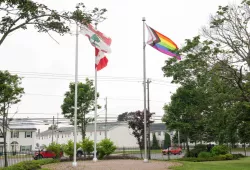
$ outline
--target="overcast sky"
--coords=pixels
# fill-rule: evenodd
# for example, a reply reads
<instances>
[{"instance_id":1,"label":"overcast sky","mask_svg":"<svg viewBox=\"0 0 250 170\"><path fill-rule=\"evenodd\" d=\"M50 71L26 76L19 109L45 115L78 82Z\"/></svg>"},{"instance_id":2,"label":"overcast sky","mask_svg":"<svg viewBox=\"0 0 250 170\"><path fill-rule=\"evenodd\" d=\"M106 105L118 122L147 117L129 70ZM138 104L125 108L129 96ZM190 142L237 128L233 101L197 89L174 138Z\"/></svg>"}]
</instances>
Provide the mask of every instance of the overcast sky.
<instances>
[{"instance_id":1,"label":"overcast sky","mask_svg":"<svg viewBox=\"0 0 250 170\"><path fill-rule=\"evenodd\" d=\"M104 98L108 97L108 117L114 117L121 113L128 111L143 110L143 91L142 80L143 74L142 65L143 57L142 44L143 36L142 17L146 17L146 23L151 27L172 39L180 48L183 44L185 39L190 39L198 34L202 26L207 24L209 19L209 15L215 13L219 5L226 5L229 3L240 3L241 0L228 1L228 0L159 0L155 1L143 0L86 0L82 1L78 0L35 0L45 4L49 7L60 11L67 10L75 10L75 5L79 2L83 2L89 10L95 7L108 9L106 14L107 20L97 26L99 30L112 38L112 42L111 46L112 52L108 57L109 61L108 66L102 70L98 72L98 91L100 94L99 104L104 106ZM62 37L54 33L51 34L59 43L59 45L46 34L38 33L30 26L29 29L24 31L16 31L9 36L0 48L1 52L0 58L1 58L0 66L1 70L8 70L13 73L17 73L23 77L22 84L26 94L22 97L22 101L18 104L18 112L14 117L31 117L39 118L46 117L51 118L61 112L60 107L63 101L63 95L68 89L70 81L74 81L75 65L75 35L66 35ZM150 110L160 117L164 114L162 109L165 103L169 103L171 94L175 92L177 85L170 84L171 78L163 78L163 73L161 69L164 65L164 61L169 59L169 56L163 54L149 46L146 47L147 77L153 80L150 86ZM79 35L79 76L81 82L87 77L94 79L94 49L85 36ZM17 107L13 106L11 113L15 112ZM103 109L99 109L100 114L104 114Z\"/></svg>"}]
</instances>

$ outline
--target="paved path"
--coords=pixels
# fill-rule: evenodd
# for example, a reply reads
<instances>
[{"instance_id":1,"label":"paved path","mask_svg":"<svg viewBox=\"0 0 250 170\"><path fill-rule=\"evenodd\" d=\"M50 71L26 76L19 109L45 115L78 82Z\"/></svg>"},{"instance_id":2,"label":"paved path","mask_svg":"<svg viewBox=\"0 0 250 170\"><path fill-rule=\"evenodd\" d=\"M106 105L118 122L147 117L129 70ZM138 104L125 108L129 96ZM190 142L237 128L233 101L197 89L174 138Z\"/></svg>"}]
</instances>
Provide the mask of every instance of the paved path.
<instances>
[{"instance_id":1,"label":"paved path","mask_svg":"<svg viewBox=\"0 0 250 170\"><path fill-rule=\"evenodd\" d=\"M143 160L98 160L97 162L89 161L79 161L77 167L72 167L72 162L67 162L52 164L42 166L43 168L47 168L51 170L169 170L169 167L172 166L176 165L180 165L179 163L175 163L166 161L149 161L148 163L144 163Z\"/></svg>"}]
</instances>

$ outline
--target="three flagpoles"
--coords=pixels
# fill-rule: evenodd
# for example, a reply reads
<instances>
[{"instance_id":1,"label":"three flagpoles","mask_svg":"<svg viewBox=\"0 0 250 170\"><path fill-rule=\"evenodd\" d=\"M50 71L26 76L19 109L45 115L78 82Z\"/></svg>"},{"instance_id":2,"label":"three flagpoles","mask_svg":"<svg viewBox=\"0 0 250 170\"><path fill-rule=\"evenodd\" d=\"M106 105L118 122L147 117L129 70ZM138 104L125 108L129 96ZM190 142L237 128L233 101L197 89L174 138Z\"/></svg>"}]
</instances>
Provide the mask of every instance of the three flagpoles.
<instances>
[{"instance_id":1,"label":"three flagpoles","mask_svg":"<svg viewBox=\"0 0 250 170\"><path fill-rule=\"evenodd\" d=\"M76 42L75 61L75 88L74 115L74 150L73 161L72 165L76 167L77 166L76 157L76 153L77 133L77 101L78 81L78 45L79 27L77 22L76 24ZM145 37L145 21L146 21L145 17L142 18L143 24L143 81L144 101L144 152L145 150L144 157L144 162L148 162L147 155L147 120L146 116L147 112L146 107L146 61L145 50L146 46ZM97 133L96 135L97 111L97 69L95 66L95 113L94 132L94 156L93 161L96 162L97 160L96 153ZM97 23L95 23L95 29L97 29ZM97 58L95 55L95 64L97 59Z\"/></svg>"}]
</instances>

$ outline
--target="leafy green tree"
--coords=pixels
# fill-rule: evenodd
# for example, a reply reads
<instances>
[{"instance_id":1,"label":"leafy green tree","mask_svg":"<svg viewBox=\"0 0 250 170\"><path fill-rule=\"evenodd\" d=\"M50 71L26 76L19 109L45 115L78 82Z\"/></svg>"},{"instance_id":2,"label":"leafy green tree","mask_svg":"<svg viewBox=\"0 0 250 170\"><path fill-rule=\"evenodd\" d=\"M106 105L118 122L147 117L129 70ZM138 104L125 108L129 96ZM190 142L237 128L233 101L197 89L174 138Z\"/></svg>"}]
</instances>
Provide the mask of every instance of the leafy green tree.
<instances>
[{"instance_id":1,"label":"leafy green tree","mask_svg":"<svg viewBox=\"0 0 250 170\"><path fill-rule=\"evenodd\" d=\"M65 154L69 156L70 160L73 160L74 152L74 142L71 140L70 139L67 143L62 145L63 150ZM81 145L81 143L77 143L77 147L78 149Z\"/></svg>"},{"instance_id":2,"label":"leafy green tree","mask_svg":"<svg viewBox=\"0 0 250 170\"><path fill-rule=\"evenodd\" d=\"M165 133L164 138L164 148L167 148L171 146L171 139L169 134L167 133Z\"/></svg>"},{"instance_id":3,"label":"leafy green tree","mask_svg":"<svg viewBox=\"0 0 250 170\"><path fill-rule=\"evenodd\" d=\"M62 150L62 146L59 144L55 142L53 142L47 146L46 149L49 151L51 151L55 153L56 154L56 158L59 159L60 158L60 154Z\"/></svg>"},{"instance_id":4,"label":"leafy green tree","mask_svg":"<svg viewBox=\"0 0 250 170\"><path fill-rule=\"evenodd\" d=\"M61 35L65 34L70 32L69 24L72 22L77 22L82 23L84 20L84 24L91 23L92 20L97 20L104 19L103 15L106 11L106 9L102 9L94 8L94 10L88 11L83 3L79 3L76 10L72 12L64 11L66 12L59 12L55 10L51 9L45 5L29 0L0 0L0 11L2 15L0 22L0 47L8 36L14 32L21 29L24 30L28 29L28 26L33 25L35 29L39 32L49 33L50 32L55 32Z\"/></svg>"},{"instance_id":5,"label":"leafy green tree","mask_svg":"<svg viewBox=\"0 0 250 170\"><path fill-rule=\"evenodd\" d=\"M160 147L156 138L156 136L154 132L153 134L152 147L152 149L159 149Z\"/></svg>"},{"instance_id":6,"label":"leafy green tree","mask_svg":"<svg viewBox=\"0 0 250 170\"><path fill-rule=\"evenodd\" d=\"M144 146L144 111L135 111L137 112L132 112L128 113L128 125L133 131L132 133L137 140L139 147L141 152ZM146 124L148 128L151 122L152 123L151 119L150 121L151 116L155 113L149 113L147 110L146 117ZM142 151L141 153L141 158L142 156Z\"/></svg>"},{"instance_id":7,"label":"leafy green tree","mask_svg":"<svg viewBox=\"0 0 250 170\"><path fill-rule=\"evenodd\" d=\"M124 112L126 113L119 114L117 118L117 121L128 121L128 112Z\"/></svg>"},{"instance_id":8,"label":"leafy green tree","mask_svg":"<svg viewBox=\"0 0 250 170\"><path fill-rule=\"evenodd\" d=\"M90 117L86 117L86 115L90 112L94 110L95 104L95 88L92 80L86 79L86 83L78 83L78 90L77 107L78 105L77 114L77 125L80 127L82 136L82 140L84 140L86 135L86 127L88 123L93 121L95 119ZM70 83L69 87L69 91L65 92L65 97L63 103L61 107L64 117L70 119L71 123L74 124L74 108L75 88L75 83ZM99 93L98 92L97 97L99 97ZM100 106L97 107L100 108Z\"/></svg>"},{"instance_id":9,"label":"leafy green tree","mask_svg":"<svg viewBox=\"0 0 250 170\"><path fill-rule=\"evenodd\" d=\"M102 158L111 154L116 150L116 147L113 142L109 139L104 139L98 143L97 146L97 150L99 154L99 159L103 159Z\"/></svg>"},{"instance_id":10,"label":"leafy green tree","mask_svg":"<svg viewBox=\"0 0 250 170\"><path fill-rule=\"evenodd\" d=\"M82 148L84 152L85 150L88 154L89 156L90 154L90 153L94 151L94 141L89 139L90 138L85 138L82 142Z\"/></svg>"},{"instance_id":11,"label":"leafy green tree","mask_svg":"<svg viewBox=\"0 0 250 170\"><path fill-rule=\"evenodd\" d=\"M23 93L24 93L24 90L21 86L20 88L21 82L21 78L16 75L12 75L7 71L0 71L0 114L2 117L2 126L3 132L2 130L4 141L4 164L6 168L8 166L7 155L6 138L6 134L8 125L11 120L11 119L8 118L9 109L10 109L12 105L19 103Z\"/></svg>"},{"instance_id":12,"label":"leafy green tree","mask_svg":"<svg viewBox=\"0 0 250 170\"><path fill-rule=\"evenodd\" d=\"M245 155L246 157L246 143L250 143L250 122L242 122L239 126L238 133L240 140L240 142L244 144L244 149Z\"/></svg>"}]
</instances>

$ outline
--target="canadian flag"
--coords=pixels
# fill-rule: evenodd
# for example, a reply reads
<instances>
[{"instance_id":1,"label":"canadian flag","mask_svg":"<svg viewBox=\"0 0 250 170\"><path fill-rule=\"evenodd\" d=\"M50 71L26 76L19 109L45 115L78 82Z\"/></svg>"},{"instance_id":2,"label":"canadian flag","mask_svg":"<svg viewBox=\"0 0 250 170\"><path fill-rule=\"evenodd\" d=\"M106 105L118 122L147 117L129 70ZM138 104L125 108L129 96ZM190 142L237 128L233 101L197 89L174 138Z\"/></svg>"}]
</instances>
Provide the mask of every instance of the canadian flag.
<instances>
[{"instance_id":1,"label":"canadian flag","mask_svg":"<svg viewBox=\"0 0 250 170\"><path fill-rule=\"evenodd\" d=\"M108 62L108 61L107 57L106 57L104 52L99 50L98 48L95 48L95 52L96 60L95 66L97 70L98 71L102 69L107 66Z\"/></svg>"}]
</instances>

